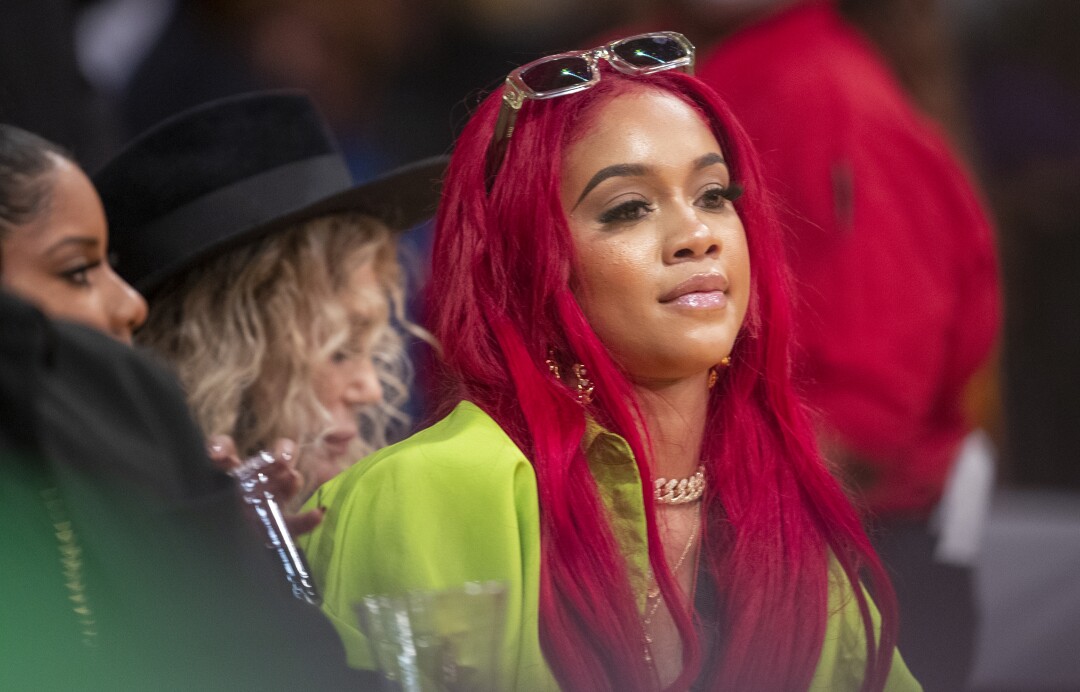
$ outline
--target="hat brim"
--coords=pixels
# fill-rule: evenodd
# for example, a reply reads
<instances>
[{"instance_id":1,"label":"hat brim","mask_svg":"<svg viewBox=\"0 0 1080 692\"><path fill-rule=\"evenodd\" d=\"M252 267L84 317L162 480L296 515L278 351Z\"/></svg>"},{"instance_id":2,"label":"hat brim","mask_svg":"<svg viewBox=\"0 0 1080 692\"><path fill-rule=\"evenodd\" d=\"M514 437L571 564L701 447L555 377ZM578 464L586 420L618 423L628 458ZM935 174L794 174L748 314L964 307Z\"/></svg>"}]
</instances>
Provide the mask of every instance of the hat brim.
<instances>
[{"instance_id":1,"label":"hat brim","mask_svg":"<svg viewBox=\"0 0 1080 692\"><path fill-rule=\"evenodd\" d=\"M351 188L328 197L289 214L292 223L333 213L356 211L374 216L396 231L407 230L432 217L436 210L441 194L441 182L449 160L448 156L437 156L410 163Z\"/></svg>"},{"instance_id":2,"label":"hat brim","mask_svg":"<svg viewBox=\"0 0 1080 692\"><path fill-rule=\"evenodd\" d=\"M188 271L201 262L309 220L336 213L357 212L375 217L396 232L405 231L432 217L440 200L442 179L449 160L449 156L437 156L407 164L359 184L318 200L278 214L272 218L247 227L242 231L223 236L182 257L173 254L173 261L131 282L147 299L152 297L166 282ZM203 208L197 216L208 217L209 210ZM167 238L171 234L154 232L158 238Z\"/></svg>"}]
</instances>

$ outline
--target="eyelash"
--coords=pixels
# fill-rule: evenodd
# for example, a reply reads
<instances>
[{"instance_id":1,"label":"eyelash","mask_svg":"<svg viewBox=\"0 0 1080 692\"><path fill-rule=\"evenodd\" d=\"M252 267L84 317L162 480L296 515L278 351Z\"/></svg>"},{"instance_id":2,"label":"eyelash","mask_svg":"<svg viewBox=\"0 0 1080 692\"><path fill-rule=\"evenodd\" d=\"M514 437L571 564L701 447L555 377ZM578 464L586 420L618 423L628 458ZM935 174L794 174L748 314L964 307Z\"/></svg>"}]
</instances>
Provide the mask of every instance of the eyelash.
<instances>
[{"instance_id":1,"label":"eyelash","mask_svg":"<svg viewBox=\"0 0 1080 692\"><path fill-rule=\"evenodd\" d=\"M61 273L61 276L66 280L80 287L87 287L90 285L89 272L101 265L101 261L96 261L81 265Z\"/></svg>"},{"instance_id":2,"label":"eyelash","mask_svg":"<svg viewBox=\"0 0 1080 692\"><path fill-rule=\"evenodd\" d=\"M603 212L599 218L599 222L603 224L607 224L637 220L643 217L645 213L651 212L655 210L653 206L642 200L629 200Z\"/></svg>"},{"instance_id":3,"label":"eyelash","mask_svg":"<svg viewBox=\"0 0 1080 692\"><path fill-rule=\"evenodd\" d=\"M736 183L732 183L725 187L719 185L708 188L702 196L705 197L714 194L724 201L717 206L723 206L725 202L734 202L742 196L743 190L742 186Z\"/></svg>"},{"instance_id":4,"label":"eyelash","mask_svg":"<svg viewBox=\"0 0 1080 692\"><path fill-rule=\"evenodd\" d=\"M603 224L608 224L640 220L646 214L655 210L654 206L642 200L629 200L603 212L597 220ZM712 206L706 205L706 209L719 209L729 202L733 203L742 195L743 189L740 185L733 183L725 187L717 185L706 190L702 197L703 199L713 195Z\"/></svg>"}]
</instances>

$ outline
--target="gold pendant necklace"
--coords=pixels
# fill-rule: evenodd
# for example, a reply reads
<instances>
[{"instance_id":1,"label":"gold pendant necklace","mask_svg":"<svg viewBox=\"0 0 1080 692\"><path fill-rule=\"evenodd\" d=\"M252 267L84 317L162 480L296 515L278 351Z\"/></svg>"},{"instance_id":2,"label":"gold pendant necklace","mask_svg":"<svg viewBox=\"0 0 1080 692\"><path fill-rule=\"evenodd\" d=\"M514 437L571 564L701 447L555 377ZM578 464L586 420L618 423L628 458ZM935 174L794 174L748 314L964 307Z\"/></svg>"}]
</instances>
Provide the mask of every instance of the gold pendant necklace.
<instances>
[{"instance_id":1,"label":"gold pendant necklace","mask_svg":"<svg viewBox=\"0 0 1080 692\"><path fill-rule=\"evenodd\" d=\"M659 585L650 568L647 582L645 615L642 620L642 626L645 643L644 648L644 657L646 662L652 663L651 645L654 641L649 631L653 619L663 601ZM690 534L681 554L672 570L672 574L676 576L689 554L696 538L701 517L701 507L699 503L695 509L695 515Z\"/></svg>"}]
</instances>

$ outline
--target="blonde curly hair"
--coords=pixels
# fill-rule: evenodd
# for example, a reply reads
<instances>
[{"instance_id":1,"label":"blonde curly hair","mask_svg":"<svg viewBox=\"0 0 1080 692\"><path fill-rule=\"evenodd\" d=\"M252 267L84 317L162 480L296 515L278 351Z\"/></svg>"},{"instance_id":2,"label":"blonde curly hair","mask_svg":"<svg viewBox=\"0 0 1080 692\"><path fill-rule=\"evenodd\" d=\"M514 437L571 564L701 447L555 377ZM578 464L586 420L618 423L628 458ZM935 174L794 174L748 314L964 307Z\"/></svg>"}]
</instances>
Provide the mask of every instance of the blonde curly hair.
<instances>
[{"instance_id":1,"label":"blonde curly hair","mask_svg":"<svg viewBox=\"0 0 1080 692\"><path fill-rule=\"evenodd\" d=\"M298 466L308 485L300 500L312 490L314 469L304 467L303 447L317 441L330 422L329 414L316 396L313 385L315 371L338 351L370 347L384 395L382 403L366 407L360 414L360 435L343 467L406 433L410 420L403 409L413 373L399 329L425 339L427 335L404 315L404 276L397 258L396 235L378 220L358 213L343 213L316 218L219 255L174 278L151 298L149 318L135 339L161 356L173 367L187 393L188 402L204 434L231 434L242 457L254 453L284 436L301 444ZM361 292L361 301L370 300L370 318L359 324L350 319L341 297L357 289L349 284L358 269L371 264L379 290Z\"/></svg>"}]
</instances>

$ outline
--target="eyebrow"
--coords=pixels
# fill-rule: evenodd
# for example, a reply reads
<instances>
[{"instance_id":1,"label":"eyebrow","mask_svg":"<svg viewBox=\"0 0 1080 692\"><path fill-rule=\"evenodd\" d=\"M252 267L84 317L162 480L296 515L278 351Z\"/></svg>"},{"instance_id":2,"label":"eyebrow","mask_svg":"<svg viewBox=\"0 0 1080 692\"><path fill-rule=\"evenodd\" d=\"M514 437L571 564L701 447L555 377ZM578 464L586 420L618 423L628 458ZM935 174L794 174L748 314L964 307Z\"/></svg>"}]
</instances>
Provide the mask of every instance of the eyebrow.
<instances>
[{"instance_id":1,"label":"eyebrow","mask_svg":"<svg viewBox=\"0 0 1080 692\"><path fill-rule=\"evenodd\" d=\"M605 180L614 177L632 177L645 175L648 171L650 167L640 164L633 164L626 163L609 166L604 168L599 171L589 180L574 206L576 208L585 197L598 185Z\"/></svg>"},{"instance_id":2,"label":"eyebrow","mask_svg":"<svg viewBox=\"0 0 1080 692\"><path fill-rule=\"evenodd\" d=\"M97 246L99 242L97 238L85 236L68 236L49 247L46 251L47 254L53 254L65 246L74 245L81 245L87 247L92 247Z\"/></svg>"},{"instance_id":3,"label":"eyebrow","mask_svg":"<svg viewBox=\"0 0 1080 692\"><path fill-rule=\"evenodd\" d=\"M587 183L574 206L576 208L585 197L597 186L605 180L614 177L629 177L642 176L649 172L649 167L645 165L624 163L606 167L597 172ZM709 153L700 157L693 162L693 169L697 171L718 164L727 166L726 161L719 153Z\"/></svg>"},{"instance_id":4,"label":"eyebrow","mask_svg":"<svg viewBox=\"0 0 1080 692\"><path fill-rule=\"evenodd\" d=\"M693 165L694 170L700 170L716 164L727 166L725 159L718 153L709 153L698 158Z\"/></svg>"}]
</instances>

